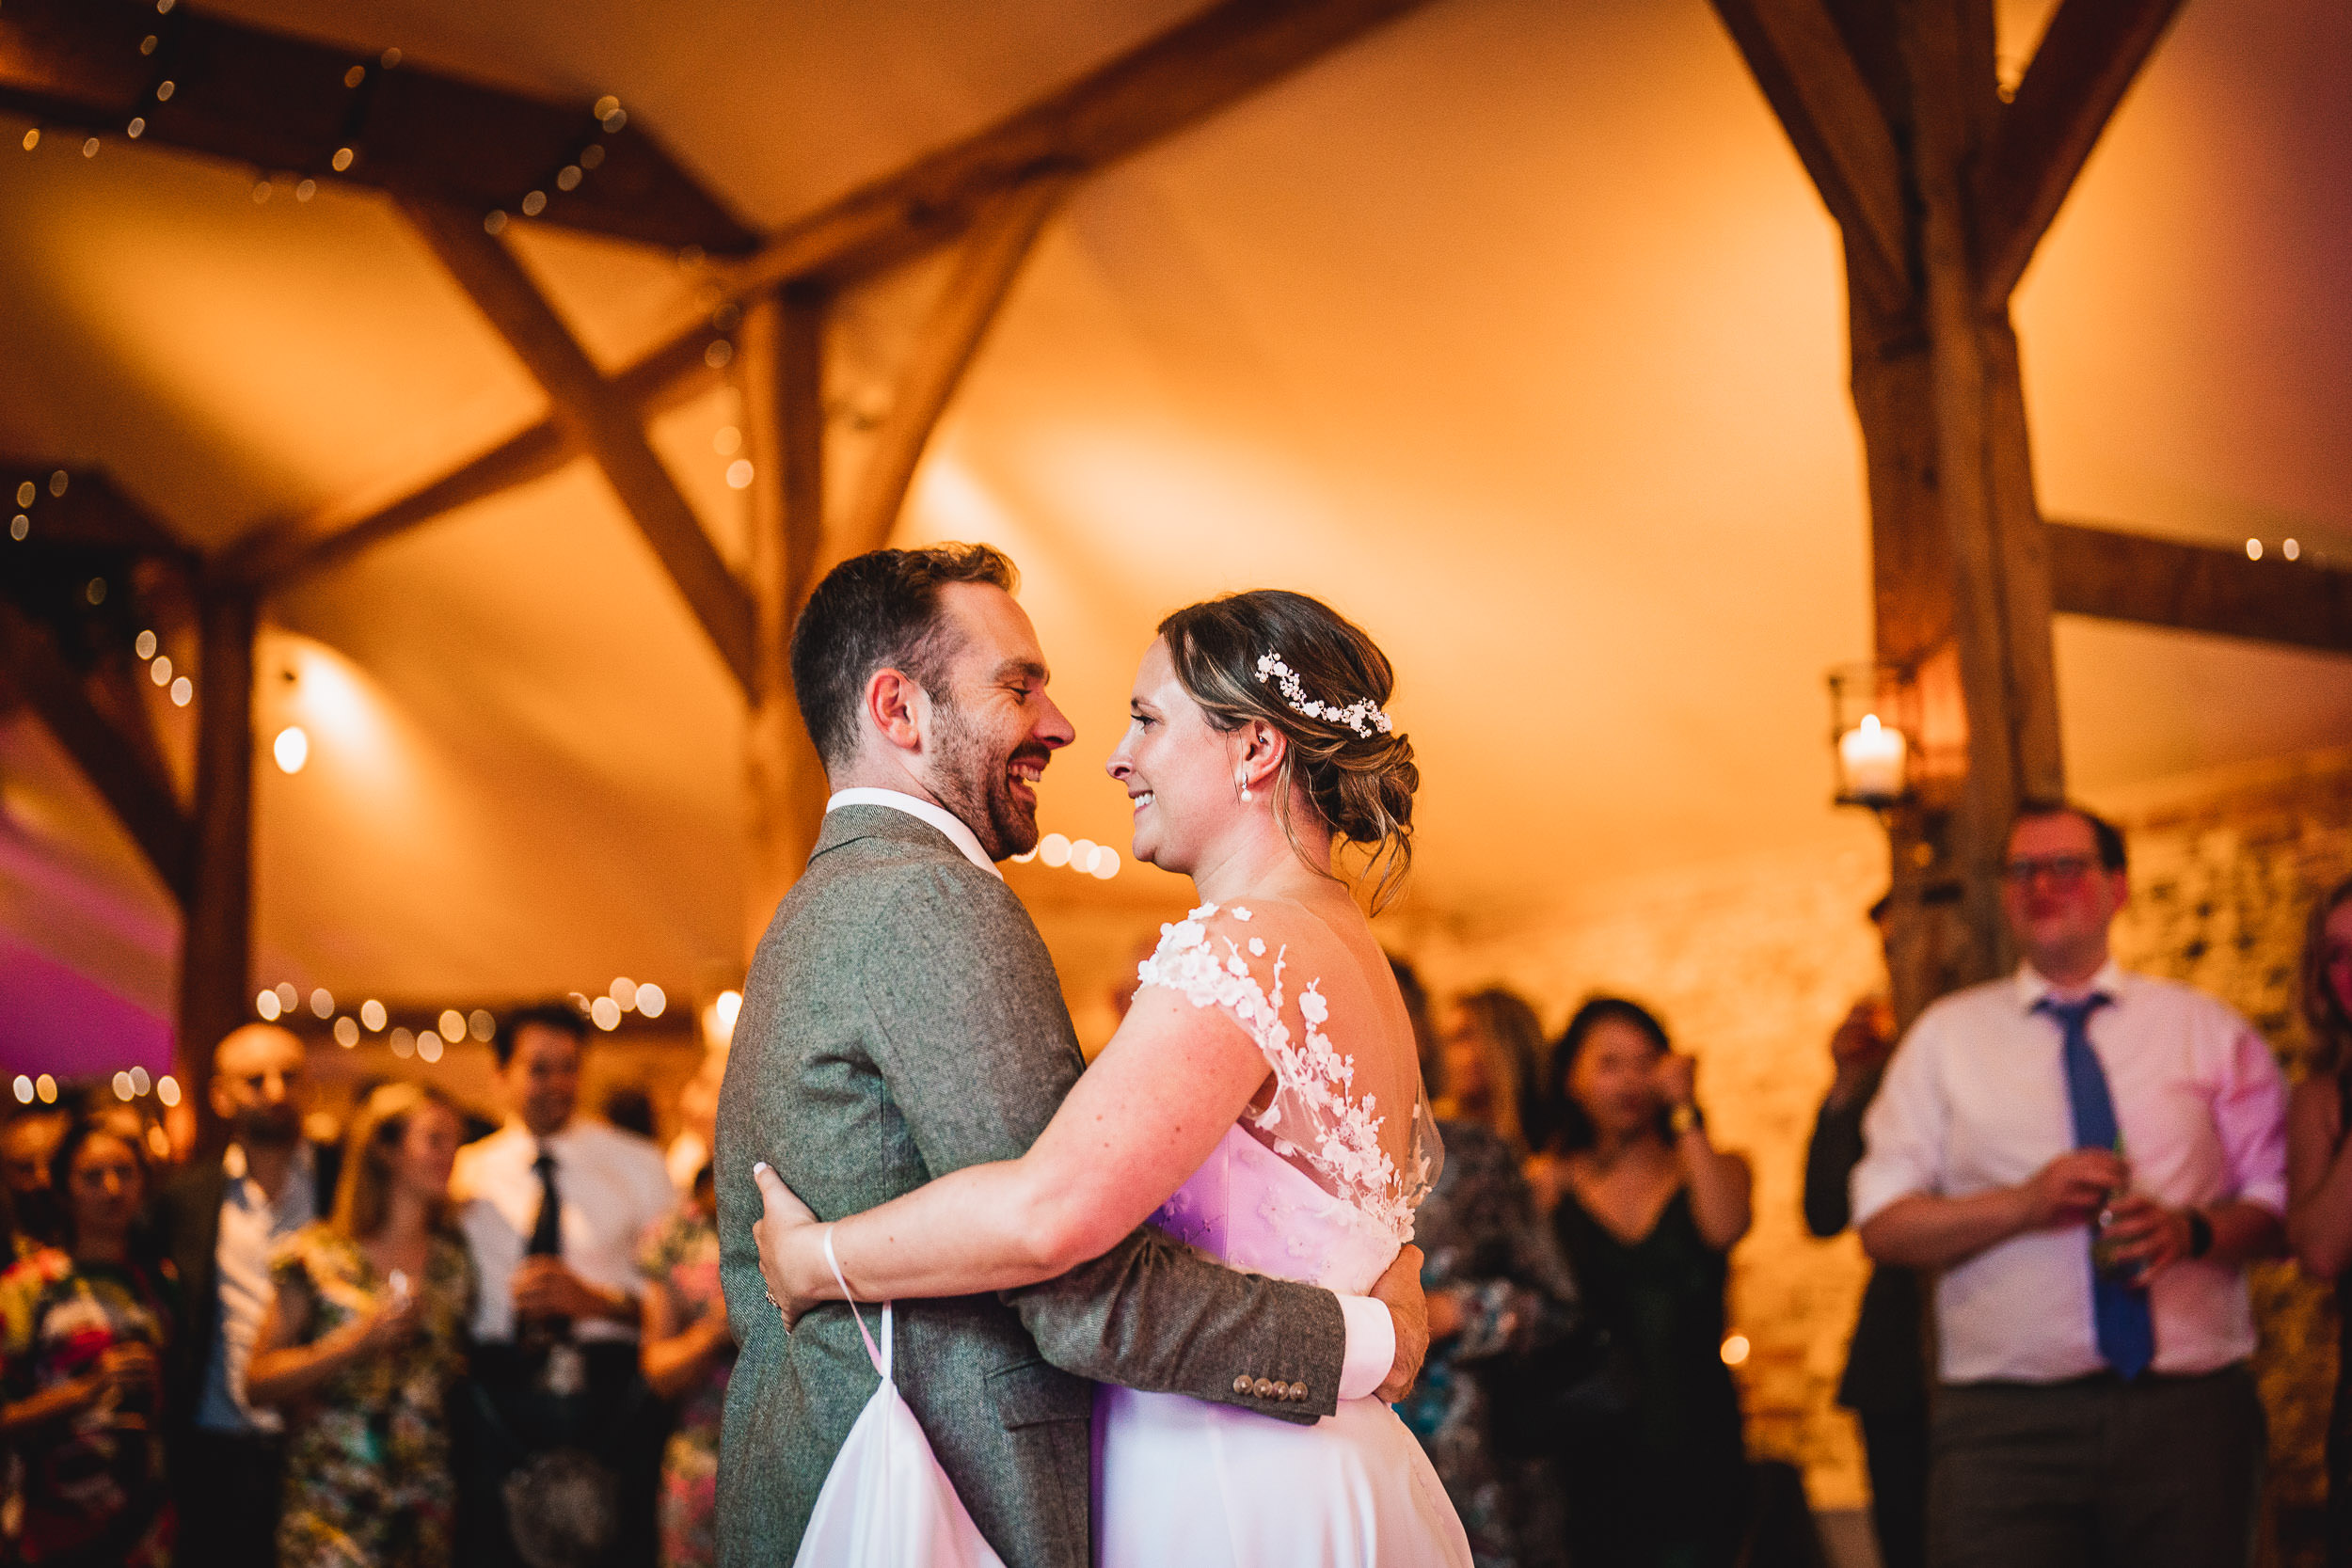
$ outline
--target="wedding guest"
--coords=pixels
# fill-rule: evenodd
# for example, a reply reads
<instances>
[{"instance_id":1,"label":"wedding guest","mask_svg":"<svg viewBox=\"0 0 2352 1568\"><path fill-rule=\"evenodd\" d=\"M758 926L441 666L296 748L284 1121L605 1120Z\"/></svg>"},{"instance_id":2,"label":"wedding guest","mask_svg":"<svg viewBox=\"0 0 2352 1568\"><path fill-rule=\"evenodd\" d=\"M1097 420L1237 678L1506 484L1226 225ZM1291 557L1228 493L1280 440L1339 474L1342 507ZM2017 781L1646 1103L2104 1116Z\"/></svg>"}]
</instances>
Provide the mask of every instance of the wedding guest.
<instances>
[{"instance_id":1,"label":"wedding guest","mask_svg":"<svg viewBox=\"0 0 2352 1568\"><path fill-rule=\"evenodd\" d=\"M677 1203L660 1152L648 1140L577 1116L586 1021L573 1006L554 1003L517 1009L501 1022L491 1043L509 1119L499 1132L460 1150L453 1190L467 1202L459 1216L479 1274L470 1395L461 1407L459 1563L506 1566L520 1563L509 1518L549 1514L533 1478L576 1484L580 1465L532 1466L533 1457L573 1449L610 1477L617 1540L609 1546L619 1568L651 1564L656 1551L655 1499L667 1419L640 1372L638 1241Z\"/></svg>"},{"instance_id":2,"label":"wedding guest","mask_svg":"<svg viewBox=\"0 0 2352 1568\"><path fill-rule=\"evenodd\" d=\"M714 1515L721 1432L727 1385L737 1350L728 1323L720 1280L712 1170L706 1164L677 1213L657 1227L641 1254L640 1265L647 1285L643 1301L641 1369L654 1393L676 1404L676 1423L663 1454L659 1512L662 1568L706 1568L715 1560Z\"/></svg>"},{"instance_id":3,"label":"wedding guest","mask_svg":"<svg viewBox=\"0 0 2352 1568\"><path fill-rule=\"evenodd\" d=\"M1665 1029L1648 1010L1628 1000L1602 995L1580 1007L1556 1048L1549 1075L1559 1118L1549 1161L1537 1167L1560 1195L1553 1219L1584 1307L1617 1345L1632 1395L1619 1409L1600 1411L1571 1433L1562 1459L1576 1560L1583 1565L1718 1565L1731 1561L1748 1512L1748 1490L1739 1398L1723 1357L1728 1253L1751 1224L1751 1170L1744 1157L1714 1148L1695 1095L1695 1059L1673 1052Z\"/></svg>"},{"instance_id":4,"label":"wedding guest","mask_svg":"<svg viewBox=\"0 0 2352 1568\"><path fill-rule=\"evenodd\" d=\"M464 1331L474 1292L473 1265L448 1212L448 1188L462 1126L456 1109L440 1091L424 1085L396 1084L376 1088L365 1101L348 1133L341 1184L331 1217L305 1227L278 1245L270 1269L276 1295L259 1330L246 1377L250 1402L284 1411L288 1429L285 1495L278 1526L278 1560L284 1568L438 1568L450 1560L456 1504L445 1401L465 1367Z\"/></svg>"},{"instance_id":5,"label":"wedding guest","mask_svg":"<svg viewBox=\"0 0 2352 1568\"><path fill-rule=\"evenodd\" d=\"M2313 1070L2293 1092L2289 1115L2290 1238L2296 1257L2311 1276L2335 1282L2344 1323L2328 1449L2328 1561L2331 1568L2352 1565L2352 879L2338 884L2312 911L2301 970L2301 1003L2314 1049Z\"/></svg>"},{"instance_id":6,"label":"wedding guest","mask_svg":"<svg viewBox=\"0 0 2352 1568\"><path fill-rule=\"evenodd\" d=\"M303 1044L295 1035L274 1024L251 1023L233 1031L215 1045L208 1096L230 1141L217 1158L195 1160L163 1189L156 1207L160 1235L180 1276L186 1311L183 1354L174 1358L170 1404L172 1472L182 1528L221 1568L260 1568L276 1560L277 1518L283 1489L283 1422L277 1411L253 1408L246 1395L246 1362L272 1293L269 1259L278 1243L331 1212L342 1156L335 1145L311 1143L303 1135L308 1101Z\"/></svg>"},{"instance_id":7,"label":"wedding guest","mask_svg":"<svg viewBox=\"0 0 2352 1568\"><path fill-rule=\"evenodd\" d=\"M2024 961L2013 974L1943 997L1918 1018L1894 1056L1865 1122L1867 1151L1852 1176L1853 1220L1876 1260L1934 1272L1940 1384L1932 1401L1929 1561L1939 1568L2124 1563L2154 1568L2245 1562L2252 1532L2265 1424L2247 1363L2256 1344L2244 1265L2281 1250L2287 1196L2280 1074L2265 1041L2227 1006L2186 986L2124 972L2110 956L2109 927L2129 892L2122 834L2089 811L2055 802L2026 807L2008 838L2004 906Z\"/></svg>"},{"instance_id":8,"label":"wedding guest","mask_svg":"<svg viewBox=\"0 0 2352 1568\"><path fill-rule=\"evenodd\" d=\"M1927 1388L1919 1281L1913 1270L1878 1264L1867 1284L1837 1392L1838 1403L1857 1413L1870 1488L1872 1524L1883 1568L1920 1568L1925 1560L1928 1464ZM1811 1234L1825 1239L1842 1233L1851 1221L1850 1179L1864 1151L1863 1118L1875 1096L1897 1040L1892 1006L1883 994L1857 1000L1830 1039L1834 1081L1818 1114L1806 1158L1804 1212ZM1881 898L1868 915L1883 935L1888 898Z\"/></svg>"},{"instance_id":9,"label":"wedding guest","mask_svg":"<svg viewBox=\"0 0 2352 1568\"><path fill-rule=\"evenodd\" d=\"M51 1179L63 1226L59 1246L37 1250L0 1275L0 1435L23 1457L22 1513L14 1560L54 1568L160 1568L171 1560L175 1528L163 1439L164 1360L169 1349L177 1282L167 1261L143 1257L135 1237L146 1196L147 1161L139 1140L124 1138L101 1117L75 1117L53 1154Z\"/></svg>"},{"instance_id":10,"label":"wedding guest","mask_svg":"<svg viewBox=\"0 0 2352 1568\"><path fill-rule=\"evenodd\" d=\"M1431 1342L1419 1382L1397 1409L1428 1453L1464 1525L1479 1568L1549 1568L1567 1561L1560 1481L1548 1445L1500 1430L1506 1412L1524 1430L1561 1391L1551 1356L1577 1328L1576 1291L1552 1233L1534 1209L1519 1167L1526 1151L1518 1118L1520 1060L1506 1033L1519 1026L1541 1033L1531 1007L1511 992L1489 989L1457 1004L1454 1026L1443 1037L1449 1096L1438 1125L1446 1154L1438 1182L1416 1216L1415 1238L1426 1256L1421 1280L1427 1296Z\"/></svg>"},{"instance_id":11,"label":"wedding guest","mask_svg":"<svg viewBox=\"0 0 2352 1568\"><path fill-rule=\"evenodd\" d=\"M1490 987L1463 996L1454 1004L1449 1027L1440 1037L1439 1070L1447 1090L1436 1104L1438 1117L1481 1124L1504 1140L1521 1161L1548 1141L1549 1120L1535 1089L1545 1041L1541 1022L1525 999L1503 988Z\"/></svg>"},{"instance_id":12,"label":"wedding guest","mask_svg":"<svg viewBox=\"0 0 2352 1568\"><path fill-rule=\"evenodd\" d=\"M677 1132L664 1150L665 1168L682 1198L691 1193L710 1162L714 1147L717 1106L730 1048L725 1043L707 1046L694 1074L680 1088L677 1103Z\"/></svg>"},{"instance_id":13,"label":"wedding guest","mask_svg":"<svg viewBox=\"0 0 2352 1568\"><path fill-rule=\"evenodd\" d=\"M49 1175L51 1158L72 1121L72 1114L62 1109L41 1108L20 1110L0 1130L0 1169L4 1169L9 1208L11 1256L18 1259L55 1243L56 1236L56 1212Z\"/></svg>"}]
</instances>

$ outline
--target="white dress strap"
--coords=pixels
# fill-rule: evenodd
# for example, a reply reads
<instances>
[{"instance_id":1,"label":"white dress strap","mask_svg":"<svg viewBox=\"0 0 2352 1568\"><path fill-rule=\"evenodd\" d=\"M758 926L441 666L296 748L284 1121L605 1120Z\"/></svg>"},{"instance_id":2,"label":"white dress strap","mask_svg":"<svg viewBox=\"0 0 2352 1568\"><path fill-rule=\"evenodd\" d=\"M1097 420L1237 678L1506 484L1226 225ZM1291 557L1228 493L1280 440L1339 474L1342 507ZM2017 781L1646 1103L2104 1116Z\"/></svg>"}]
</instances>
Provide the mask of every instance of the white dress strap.
<instances>
[{"instance_id":1,"label":"white dress strap","mask_svg":"<svg viewBox=\"0 0 2352 1568\"><path fill-rule=\"evenodd\" d=\"M882 1303L881 1343L879 1349L857 1309L856 1299L848 1286L838 1263L834 1245L834 1226L828 1224L821 1239L824 1257L841 1291L845 1304L849 1306L876 1371L884 1382L891 1381L893 1325L891 1302Z\"/></svg>"}]
</instances>

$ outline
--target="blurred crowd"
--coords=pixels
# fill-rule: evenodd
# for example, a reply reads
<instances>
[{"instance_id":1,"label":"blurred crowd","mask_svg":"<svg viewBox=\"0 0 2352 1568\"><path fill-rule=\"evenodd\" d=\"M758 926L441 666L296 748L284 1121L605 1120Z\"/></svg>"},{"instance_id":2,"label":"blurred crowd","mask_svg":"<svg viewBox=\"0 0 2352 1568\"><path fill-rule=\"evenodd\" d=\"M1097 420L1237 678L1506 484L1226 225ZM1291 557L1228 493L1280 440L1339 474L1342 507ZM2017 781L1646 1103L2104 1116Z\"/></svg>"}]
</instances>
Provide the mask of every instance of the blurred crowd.
<instances>
[{"instance_id":1,"label":"blurred crowd","mask_svg":"<svg viewBox=\"0 0 2352 1568\"><path fill-rule=\"evenodd\" d=\"M666 1152L642 1090L581 1114L582 1015L560 1003L511 1012L494 1038L501 1121L476 1120L430 1085L387 1082L363 1093L340 1141L316 1141L300 1040L275 1025L247 1024L218 1043L208 1092L222 1139L184 1164L124 1104L27 1108L0 1129L14 1263L0 1275L0 1431L9 1449L0 1528L14 1561L66 1563L367 1564L554 1568L709 1562L720 1418L734 1344L719 1286L708 1159L723 1052L713 1052L682 1092ZM2016 972L1937 1001L1901 1029L1886 994L1859 997L1827 1042L1831 1080L1805 1159L1803 1217L1819 1237L1856 1228L1875 1262L1838 1391L1864 1437L1879 1559L1886 1568L2250 1562L2265 1446L2245 1266L2290 1251L2322 1279L2352 1269L2352 881L2312 911L2302 984L2316 1066L2290 1097L2268 1044L2219 1000L2118 967L2106 933L2129 893L2122 835L2086 810L2032 807L2012 832L2003 884ZM1447 1154L1419 1223L1432 1350L1401 1414L1435 1461L1484 1568L1764 1568L1825 1560L1796 1470L1746 1454L1726 1307L1727 1257L1754 1221L1750 1163L1713 1140L1695 1064L1657 1012L1623 995L1587 997L1553 1037L1527 999L1499 987L1437 1000L1395 959ZM2352 1563L2352 1402L2339 1396L2330 1562ZM1868 915L1886 936L1904 913L1883 899ZM1924 889L1914 917L1952 895Z\"/></svg>"},{"instance_id":2,"label":"blurred crowd","mask_svg":"<svg viewBox=\"0 0 2352 1568\"><path fill-rule=\"evenodd\" d=\"M8 1448L0 1528L8 1560L48 1565L479 1565L483 1568L618 1568L709 1562L720 1415L734 1347L718 1285L708 1151L723 1052L711 1052L679 1096L676 1136L666 1152L651 1141L651 1104L643 1090L615 1092L599 1118L580 1113L581 1061L593 1030L569 1003L518 1008L500 1022L493 1044L501 1122L478 1118L430 1084L399 1081L364 1087L339 1140L320 1141L300 1038L270 1023L246 1024L217 1044L208 1091L221 1136L185 1162L136 1109L104 1095L24 1109L0 1131L13 1262L0 1277L0 1432Z\"/></svg>"}]
</instances>

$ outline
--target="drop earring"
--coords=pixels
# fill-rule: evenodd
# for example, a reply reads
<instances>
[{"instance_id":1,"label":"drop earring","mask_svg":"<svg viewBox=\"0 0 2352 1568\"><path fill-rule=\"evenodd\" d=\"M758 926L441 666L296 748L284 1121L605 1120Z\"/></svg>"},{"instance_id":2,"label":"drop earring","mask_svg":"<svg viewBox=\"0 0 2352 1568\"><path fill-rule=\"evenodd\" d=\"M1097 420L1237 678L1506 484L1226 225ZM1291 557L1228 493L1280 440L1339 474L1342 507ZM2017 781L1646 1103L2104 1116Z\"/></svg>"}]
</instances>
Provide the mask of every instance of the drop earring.
<instances>
[{"instance_id":1,"label":"drop earring","mask_svg":"<svg viewBox=\"0 0 2352 1568\"><path fill-rule=\"evenodd\" d=\"M1247 776L1246 772L1237 776L1237 784L1241 800L1246 802L1252 800L1252 793L1247 783Z\"/></svg>"}]
</instances>

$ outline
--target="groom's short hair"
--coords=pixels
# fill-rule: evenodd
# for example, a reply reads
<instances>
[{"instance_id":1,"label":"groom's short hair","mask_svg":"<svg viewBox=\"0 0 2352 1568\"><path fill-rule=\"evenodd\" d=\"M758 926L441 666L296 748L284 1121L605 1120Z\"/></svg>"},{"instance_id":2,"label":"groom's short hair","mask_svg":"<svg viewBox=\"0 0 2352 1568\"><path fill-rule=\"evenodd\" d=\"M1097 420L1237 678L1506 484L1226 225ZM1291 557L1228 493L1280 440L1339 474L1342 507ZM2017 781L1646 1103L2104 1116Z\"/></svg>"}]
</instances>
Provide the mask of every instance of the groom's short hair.
<instances>
[{"instance_id":1,"label":"groom's short hair","mask_svg":"<svg viewBox=\"0 0 2352 1568\"><path fill-rule=\"evenodd\" d=\"M819 583L794 626L789 663L796 699L818 754L829 767L844 765L855 755L858 742L858 711L868 680L884 668L901 670L936 701L943 698L947 665L958 650L940 621L939 592L949 583L989 584L1013 593L1019 577L1009 558L988 545L947 543L916 549L884 549L854 557L833 569Z\"/></svg>"}]
</instances>

